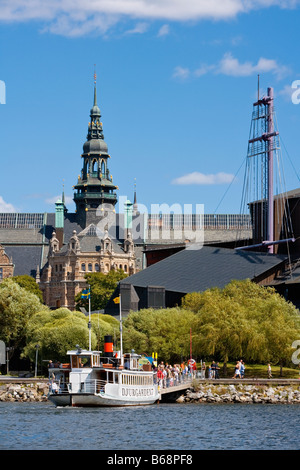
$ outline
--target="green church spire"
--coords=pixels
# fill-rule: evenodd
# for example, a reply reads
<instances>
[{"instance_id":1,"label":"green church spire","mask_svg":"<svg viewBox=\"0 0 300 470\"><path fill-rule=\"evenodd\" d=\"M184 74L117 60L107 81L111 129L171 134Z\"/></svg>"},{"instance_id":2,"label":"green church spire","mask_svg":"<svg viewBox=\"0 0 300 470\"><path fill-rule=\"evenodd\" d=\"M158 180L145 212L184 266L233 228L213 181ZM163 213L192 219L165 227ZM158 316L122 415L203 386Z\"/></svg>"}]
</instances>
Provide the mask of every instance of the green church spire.
<instances>
[{"instance_id":1,"label":"green church spire","mask_svg":"<svg viewBox=\"0 0 300 470\"><path fill-rule=\"evenodd\" d=\"M113 183L111 175L108 166L108 159L110 158L107 145L104 140L103 129L101 119L101 113L97 103L96 73L94 75L94 99L93 106L90 111L90 120L88 127L87 139L83 146L82 160L83 166L76 185L74 189L78 191L74 194L74 201L75 203L80 225L84 227L89 223L96 222L97 208L102 204L109 204L113 206L117 203L117 196L114 190L119 189Z\"/></svg>"}]
</instances>

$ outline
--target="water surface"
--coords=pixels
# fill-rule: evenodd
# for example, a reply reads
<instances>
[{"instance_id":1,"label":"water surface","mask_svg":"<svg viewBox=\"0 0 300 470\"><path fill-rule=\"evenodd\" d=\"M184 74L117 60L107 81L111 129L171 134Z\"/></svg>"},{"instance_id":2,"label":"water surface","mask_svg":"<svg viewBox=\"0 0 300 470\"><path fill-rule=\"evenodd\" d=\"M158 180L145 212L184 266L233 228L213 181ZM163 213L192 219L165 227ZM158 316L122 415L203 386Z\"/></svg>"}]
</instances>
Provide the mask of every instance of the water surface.
<instances>
[{"instance_id":1,"label":"water surface","mask_svg":"<svg viewBox=\"0 0 300 470\"><path fill-rule=\"evenodd\" d=\"M299 417L300 409L299 405L229 404L160 404L151 406L120 408L56 408L50 403L5 403L0 403L0 449L13 450L175 450L293 450L299 449L300 426Z\"/></svg>"}]
</instances>

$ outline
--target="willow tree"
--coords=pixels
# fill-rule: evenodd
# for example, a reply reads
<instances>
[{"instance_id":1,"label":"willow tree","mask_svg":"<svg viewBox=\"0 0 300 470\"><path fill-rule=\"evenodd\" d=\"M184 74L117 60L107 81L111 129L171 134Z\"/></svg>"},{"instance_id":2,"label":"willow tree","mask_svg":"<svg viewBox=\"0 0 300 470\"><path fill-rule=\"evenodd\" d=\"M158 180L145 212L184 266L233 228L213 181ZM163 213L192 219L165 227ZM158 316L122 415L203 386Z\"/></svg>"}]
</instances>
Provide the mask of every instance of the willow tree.
<instances>
[{"instance_id":1,"label":"willow tree","mask_svg":"<svg viewBox=\"0 0 300 470\"><path fill-rule=\"evenodd\" d=\"M222 289L209 289L202 293L187 294L182 302L182 309L187 308L197 313L196 330L196 344L203 355L217 356L226 364L229 359L234 360L243 358L248 361L262 362L285 363L291 361L292 351L292 342L300 337L300 319L299 312L294 305L284 299L274 289L257 285L249 280L244 281L233 281Z\"/></svg>"},{"instance_id":2,"label":"willow tree","mask_svg":"<svg viewBox=\"0 0 300 470\"><path fill-rule=\"evenodd\" d=\"M28 322L35 313L42 310L46 311L47 307L43 306L38 297L26 289L22 287L11 279L6 279L0 283L0 339L4 341L7 345L13 346L15 349L24 346L26 327Z\"/></svg>"},{"instance_id":3,"label":"willow tree","mask_svg":"<svg viewBox=\"0 0 300 470\"><path fill-rule=\"evenodd\" d=\"M150 354L153 352L157 352L160 359L171 362L179 361L183 357L188 357L190 350L190 330L193 326L195 321L195 313L178 308L160 309L152 309L150 308L141 310L137 312L131 312L124 322L124 347L131 348L133 347L137 352Z\"/></svg>"},{"instance_id":4,"label":"willow tree","mask_svg":"<svg viewBox=\"0 0 300 470\"><path fill-rule=\"evenodd\" d=\"M72 312L66 308L60 308L53 311L43 311L35 313L26 325L26 345L23 352L23 356L33 360L35 355L36 348L36 344L39 344L40 355L45 359L50 359L63 362L67 361L67 349L74 349L77 344L83 348L88 348L89 341L88 319L82 312ZM93 331L91 332L92 348L96 348L96 337Z\"/></svg>"},{"instance_id":5,"label":"willow tree","mask_svg":"<svg viewBox=\"0 0 300 470\"><path fill-rule=\"evenodd\" d=\"M115 343L119 338L119 330L120 326L119 321L115 318L109 315L103 314L91 314L91 322L92 330L96 338L96 344L97 350L103 350L104 344L104 335L110 335L114 337ZM115 346L116 349L116 343Z\"/></svg>"}]
</instances>

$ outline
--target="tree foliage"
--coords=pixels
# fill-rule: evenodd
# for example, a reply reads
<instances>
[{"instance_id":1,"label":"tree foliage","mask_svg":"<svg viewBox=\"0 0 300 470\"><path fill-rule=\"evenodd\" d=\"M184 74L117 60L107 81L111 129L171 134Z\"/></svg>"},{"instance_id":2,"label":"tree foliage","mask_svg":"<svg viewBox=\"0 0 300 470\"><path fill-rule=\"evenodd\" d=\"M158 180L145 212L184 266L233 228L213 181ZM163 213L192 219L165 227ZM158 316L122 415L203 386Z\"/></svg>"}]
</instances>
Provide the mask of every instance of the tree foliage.
<instances>
[{"instance_id":1,"label":"tree foliage","mask_svg":"<svg viewBox=\"0 0 300 470\"><path fill-rule=\"evenodd\" d=\"M150 354L157 351L160 357L166 361L176 361L182 357L189 357L190 335L192 329L192 355L204 358L212 357L226 363L230 360L234 361L242 358L248 362L276 363L285 364L291 361L293 341L300 338L300 314L293 304L287 301L272 288L260 286L248 280L244 281L232 281L223 289L215 288L209 289L201 293L194 293L188 294L183 298L181 308L176 308L155 310L147 309L131 313L124 322L124 346L128 348L132 347L138 351Z\"/></svg>"},{"instance_id":2,"label":"tree foliage","mask_svg":"<svg viewBox=\"0 0 300 470\"><path fill-rule=\"evenodd\" d=\"M27 324L31 317L37 312L47 309L40 301L37 296L21 286L10 278L11 279L5 279L0 285L0 339L16 348L24 345L25 337L25 332Z\"/></svg>"},{"instance_id":3,"label":"tree foliage","mask_svg":"<svg viewBox=\"0 0 300 470\"><path fill-rule=\"evenodd\" d=\"M124 349L129 349L133 348L137 351L149 354L153 352L158 352L160 358L166 360L174 362L180 360L184 357L189 356L190 340L190 329L193 327L196 317L194 313L177 307L168 309L146 309L131 313L124 321Z\"/></svg>"},{"instance_id":4,"label":"tree foliage","mask_svg":"<svg viewBox=\"0 0 300 470\"><path fill-rule=\"evenodd\" d=\"M97 350L103 351L104 339L104 335L112 335L116 342L119 340L119 321L113 317L109 315L101 314L92 314L91 319L92 329L95 335L96 339L96 346Z\"/></svg>"},{"instance_id":5,"label":"tree foliage","mask_svg":"<svg viewBox=\"0 0 300 470\"><path fill-rule=\"evenodd\" d=\"M67 360L67 349L74 349L77 344L84 348L88 348L89 344L89 334L87 321L87 317L81 312L72 312L66 308L60 308L53 311L42 311L37 313L28 321L26 330L27 336L26 346L23 352L23 356L29 358L33 361L35 356L36 344L39 344L39 349L41 356L45 359L52 359L64 362ZM96 336L92 331L92 348L96 347Z\"/></svg>"},{"instance_id":6,"label":"tree foliage","mask_svg":"<svg viewBox=\"0 0 300 470\"><path fill-rule=\"evenodd\" d=\"M182 308L188 308L197 313L195 345L198 353L203 355L216 356L225 362L243 357L248 361L282 363L290 361L292 353L292 342L300 337L300 317L299 312L294 305L287 301L272 288L260 286L248 280L243 281L232 281L223 289L209 289L202 293L187 294L182 302Z\"/></svg>"},{"instance_id":7,"label":"tree foliage","mask_svg":"<svg viewBox=\"0 0 300 470\"><path fill-rule=\"evenodd\" d=\"M43 304L43 296L42 292L39 287L34 278L28 275L18 275L20 276L15 276L11 278L12 280L25 289L29 292L36 295Z\"/></svg>"},{"instance_id":8,"label":"tree foliage","mask_svg":"<svg viewBox=\"0 0 300 470\"><path fill-rule=\"evenodd\" d=\"M110 298L117 286L119 281L127 277L123 270L119 269L117 270L111 270L108 274L100 273L88 273L85 275L86 283L90 285L91 291L91 310L100 310L105 308ZM81 292L75 296L76 308L84 307L88 311L88 300L84 299L81 299Z\"/></svg>"},{"instance_id":9,"label":"tree foliage","mask_svg":"<svg viewBox=\"0 0 300 470\"><path fill-rule=\"evenodd\" d=\"M77 344L84 349L88 349L89 345L89 335L88 322L89 318L82 313L75 311L71 311L66 308L60 308L53 311L48 310L38 312L28 321L26 329L26 345L22 355L29 358L33 361L35 356L36 344L39 344L40 355L45 359L59 360L61 362L68 360L67 351L75 348ZM103 342L104 336L108 334L113 335L115 330L119 328L119 322L108 315L93 314L91 317L91 345L92 349L98 349L103 347Z\"/></svg>"}]
</instances>

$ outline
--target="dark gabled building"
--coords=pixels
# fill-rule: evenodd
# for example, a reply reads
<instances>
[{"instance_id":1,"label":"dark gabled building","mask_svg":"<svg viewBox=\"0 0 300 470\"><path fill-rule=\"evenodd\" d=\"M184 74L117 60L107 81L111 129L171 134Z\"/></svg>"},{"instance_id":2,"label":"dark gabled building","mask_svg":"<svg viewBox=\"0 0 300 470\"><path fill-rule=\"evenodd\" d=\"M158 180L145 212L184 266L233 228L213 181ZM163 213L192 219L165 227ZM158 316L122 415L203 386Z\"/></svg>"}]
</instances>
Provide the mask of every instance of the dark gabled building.
<instances>
[{"instance_id":1,"label":"dark gabled building","mask_svg":"<svg viewBox=\"0 0 300 470\"><path fill-rule=\"evenodd\" d=\"M232 280L240 280L249 279L263 285L270 285L276 277L286 269L287 257L283 255L271 255L267 253L262 253L205 246L198 248L188 245L185 249L121 281L113 297L121 293L122 305L122 310L125 315L131 310L137 310L150 307L158 308L171 307L181 304L182 297L191 292L200 292L212 287L222 288ZM111 301L107 306L106 313L118 315L118 310Z\"/></svg>"}]
</instances>

